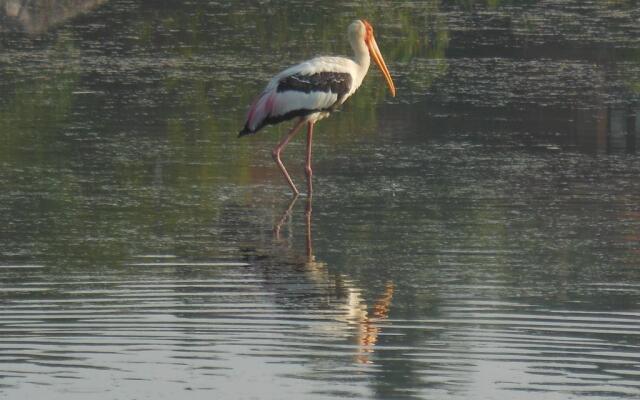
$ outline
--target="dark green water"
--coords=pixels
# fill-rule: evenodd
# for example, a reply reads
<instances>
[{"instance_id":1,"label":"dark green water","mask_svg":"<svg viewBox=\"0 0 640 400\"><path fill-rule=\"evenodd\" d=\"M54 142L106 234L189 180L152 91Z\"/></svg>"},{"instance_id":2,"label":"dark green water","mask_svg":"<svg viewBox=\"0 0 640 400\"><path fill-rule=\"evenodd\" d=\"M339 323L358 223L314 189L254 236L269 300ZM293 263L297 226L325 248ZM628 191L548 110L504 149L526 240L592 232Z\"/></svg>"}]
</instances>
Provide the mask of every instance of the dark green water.
<instances>
[{"instance_id":1,"label":"dark green water","mask_svg":"<svg viewBox=\"0 0 640 400\"><path fill-rule=\"evenodd\" d=\"M362 4L339 2L62 1L0 0L0 399L220 398L229 399L335 398L388 399L631 399L640 396L640 173L640 5L635 1L399 1ZM253 137L237 138L248 105L273 74L294 63L319 54L349 54L345 28L354 17L369 18L399 91L397 98L389 98L381 74L375 69L342 111L317 124L314 148L314 199L290 202L289 190L272 161L270 152L289 125L271 128ZM283 157L296 182L303 188L304 141L301 136L288 147Z\"/></svg>"}]
</instances>

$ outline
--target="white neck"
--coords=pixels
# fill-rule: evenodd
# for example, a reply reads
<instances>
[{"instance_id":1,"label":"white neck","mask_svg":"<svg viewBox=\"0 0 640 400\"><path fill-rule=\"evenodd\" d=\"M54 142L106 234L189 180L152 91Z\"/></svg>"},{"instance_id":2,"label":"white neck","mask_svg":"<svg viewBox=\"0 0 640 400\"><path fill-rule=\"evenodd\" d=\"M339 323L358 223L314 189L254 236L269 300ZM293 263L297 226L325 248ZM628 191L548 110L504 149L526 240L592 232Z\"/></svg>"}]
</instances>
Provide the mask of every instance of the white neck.
<instances>
[{"instance_id":1,"label":"white neck","mask_svg":"<svg viewBox=\"0 0 640 400\"><path fill-rule=\"evenodd\" d=\"M358 86L362 81L367 73L370 65L370 58L369 51L363 40L351 40L351 46L354 52L354 56L353 59L358 66L358 74L357 78L359 79Z\"/></svg>"}]
</instances>

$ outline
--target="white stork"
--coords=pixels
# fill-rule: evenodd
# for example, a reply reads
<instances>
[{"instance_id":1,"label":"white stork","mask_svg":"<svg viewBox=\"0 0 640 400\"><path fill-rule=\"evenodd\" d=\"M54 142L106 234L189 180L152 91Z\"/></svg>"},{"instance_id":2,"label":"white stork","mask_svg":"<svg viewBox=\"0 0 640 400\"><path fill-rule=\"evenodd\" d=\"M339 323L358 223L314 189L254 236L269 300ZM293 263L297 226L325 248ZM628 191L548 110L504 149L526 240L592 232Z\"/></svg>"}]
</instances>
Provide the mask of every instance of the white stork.
<instances>
[{"instance_id":1,"label":"white stork","mask_svg":"<svg viewBox=\"0 0 640 400\"><path fill-rule=\"evenodd\" d=\"M295 195L299 193L280 158L282 151L303 124L307 123L307 151L305 168L309 198L312 194L311 148L314 123L328 116L358 89L369 69L371 56L382 71L392 95L395 96L396 90L393 81L375 40L371 24L365 20L356 20L348 26L348 38L354 53L353 59L342 57L318 57L291 67L277 74L253 103L250 108L244 128L240 131L239 136L255 133L265 126L296 118L297 122L272 151L274 159Z\"/></svg>"}]
</instances>

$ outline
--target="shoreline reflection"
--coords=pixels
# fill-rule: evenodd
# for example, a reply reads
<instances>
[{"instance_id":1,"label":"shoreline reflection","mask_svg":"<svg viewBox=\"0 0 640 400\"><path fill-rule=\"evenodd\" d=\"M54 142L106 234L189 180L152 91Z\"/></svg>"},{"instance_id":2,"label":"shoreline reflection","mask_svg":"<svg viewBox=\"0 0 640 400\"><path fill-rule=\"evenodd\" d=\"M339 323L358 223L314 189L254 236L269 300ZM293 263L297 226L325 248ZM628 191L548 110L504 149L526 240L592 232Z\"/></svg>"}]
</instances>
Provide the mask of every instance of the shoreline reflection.
<instances>
[{"instance_id":1,"label":"shoreline reflection","mask_svg":"<svg viewBox=\"0 0 640 400\"><path fill-rule=\"evenodd\" d=\"M79 0L64 2L60 1L42 0L0 0L0 32L8 32L12 31L25 32L29 34L39 34L44 33L62 23L81 14L89 12L108 1L109 0Z\"/></svg>"}]
</instances>

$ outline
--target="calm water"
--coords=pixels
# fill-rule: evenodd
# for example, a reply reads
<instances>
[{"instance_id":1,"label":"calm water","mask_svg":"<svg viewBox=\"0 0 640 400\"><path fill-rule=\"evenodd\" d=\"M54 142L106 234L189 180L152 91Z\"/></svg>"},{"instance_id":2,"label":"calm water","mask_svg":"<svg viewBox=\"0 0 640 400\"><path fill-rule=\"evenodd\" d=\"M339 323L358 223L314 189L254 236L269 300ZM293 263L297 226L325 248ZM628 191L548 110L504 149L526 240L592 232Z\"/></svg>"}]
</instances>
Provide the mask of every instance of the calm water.
<instances>
[{"instance_id":1,"label":"calm water","mask_svg":"<svg viewBox=\"0 0 640 400\"><path fill-rule=\"evenodd\" d=\"M227 399L371 399L628 399L640 397L640 138L640 5L635 1L406 1L364 6L342 2L255 2L47 1L0 0L0 399L220 398ZM291 203L288 188L272 162L270 151L288 126L271 128L256 136L236 139L248 105L270 76L286 66L317 54L349 54L344 29L354 17L370 18L398 88L398 97L389 99L381 74L374 70L343 111L318 124L315 145L315 197L311 205L304 196ZM284 152L285 163L303 188L304 141L299 138Z\"/></svg>"}]
</instances>

